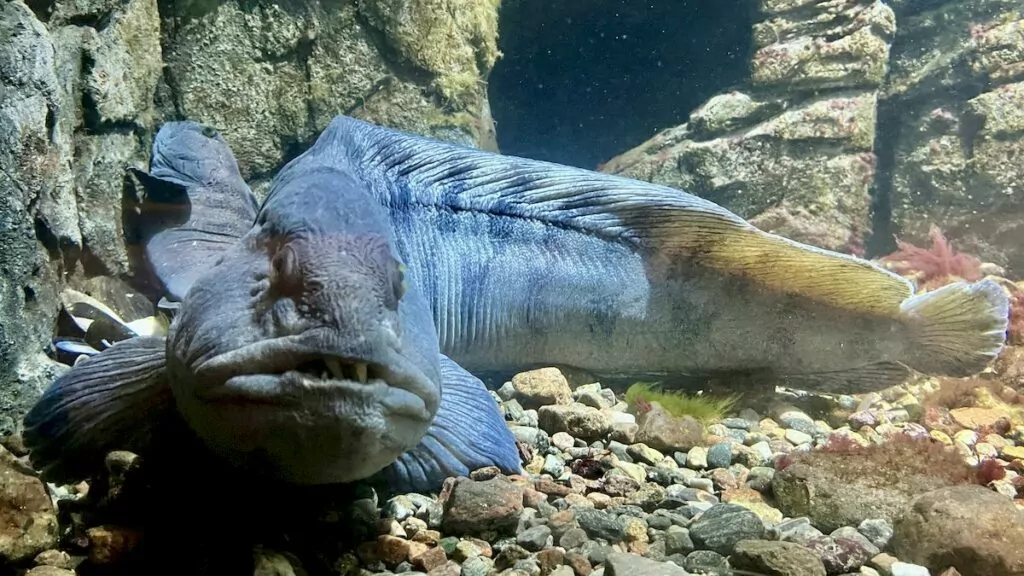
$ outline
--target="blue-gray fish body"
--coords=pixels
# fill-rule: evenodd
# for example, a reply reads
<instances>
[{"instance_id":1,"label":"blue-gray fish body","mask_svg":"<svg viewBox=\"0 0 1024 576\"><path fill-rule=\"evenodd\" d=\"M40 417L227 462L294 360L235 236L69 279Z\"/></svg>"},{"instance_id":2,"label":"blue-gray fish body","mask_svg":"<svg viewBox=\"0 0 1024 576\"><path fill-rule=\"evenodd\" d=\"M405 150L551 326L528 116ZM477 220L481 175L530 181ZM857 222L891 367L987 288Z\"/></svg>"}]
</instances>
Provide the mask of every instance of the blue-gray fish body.
<instances>
[{"instance_id":1,"label":"blue-gray fish body","mask_svg":"<svg viewBox=\"0 0 1024 576\"><path fill-rule=\"evenodd\" d=\"M157 135L150 173L137 171L148 192L141 209L147 258L169 297L180 302L166 338L142 337L122 341L79 364L52 385L25 418L25 438L34 464L53 480L72 481L102 466L104 452L120 447L145 452L173 412L212 450L229 462L289 483L310 484L351 482L383 471L398 489L433 489L447 476L494 464L509 472L520 470L515 442L483 384L441 353L429 306L416 286L408 284L388 215L358 178L316 144L281 170L260 208L239 175L228 146L212 130L190 122L166 124Z\"/></svg>"},{"instance_id":2,"label":"blue-gray fish body","mask_svg":"<svg viewBox=\"0 0 1024 576\"><path fill-rule=\"evenodd\" d=\"M979 372L1003 348L1009 302L1005 291L994 281L958 282L918 296L909 281L868 261L802 244L759 230L720 206L678 190L608 174L476 150L388 129L350 118L337 117L319 140L333 149L338 163L350 166L388 210L411 278L431 304L443 352L473 373L511 373L535 366L562 365L587 370L603 378L658 378L685 375L759 374L774 383L846 394L881 389L901 382L912 368L928 374L964 376Z\"/></svg>"}]
</instances>

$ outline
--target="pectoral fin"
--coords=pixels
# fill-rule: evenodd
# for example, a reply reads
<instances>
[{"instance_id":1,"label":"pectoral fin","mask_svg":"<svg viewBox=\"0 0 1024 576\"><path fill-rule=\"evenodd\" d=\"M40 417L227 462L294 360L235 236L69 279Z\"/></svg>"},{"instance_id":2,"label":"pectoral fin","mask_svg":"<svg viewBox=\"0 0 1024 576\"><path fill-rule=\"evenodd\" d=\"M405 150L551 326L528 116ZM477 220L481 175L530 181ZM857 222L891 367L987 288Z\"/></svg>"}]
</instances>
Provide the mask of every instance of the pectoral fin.
<instances>
[{"instance_id":1,"label":"pectoral fin","mask_svg":"<svg viewBox=\"0 0 1024 576\"><path fill-rule=\"evenodd\" d=\"M179 302L194 281L251 228L260 204L239 174L237 163L226 142L218 136L209 136L201 125L189 122L169 122L162 127L155 137L151 171L128 168L141 184L146 196L140 202L135 220L129 228L130 242L142 245L148 262L157 278L162 283L167 296Z\"/></svg>"},{"instance_id":2,"label":"pectoral fin","mask_svg":"<svg viewBox=\"0 0 1024 576\"><path fill-rule=\"evenodd\" d=\"M505 473L521 472L521 463L514 437L509 430L495 400L490 395L481 381L446 356L441 357L442 393L440 406L433 423L419 445L404 454L383 472L394 490L404 492L427 492L439 489L445 478L466 475L478 468L496 466Z\"/></svg>"},{"instance_id":3,"label":"pectoral fin","mask_svg":"<svg viewBox=\"0 0 1024 576\"><path fill-rule=\"evenodd\" d=\"M24 438L33 466L42 472L45 480L57 483L71 483L88 477L102 465L107 452L121 449L140 452L158 435L168 416L173 414L173 397L165 377L165 339L161 337L138 337L116 343L111 347L78 363L69 371L53 382L24 418Z\"/></svg>"}]
</instances>

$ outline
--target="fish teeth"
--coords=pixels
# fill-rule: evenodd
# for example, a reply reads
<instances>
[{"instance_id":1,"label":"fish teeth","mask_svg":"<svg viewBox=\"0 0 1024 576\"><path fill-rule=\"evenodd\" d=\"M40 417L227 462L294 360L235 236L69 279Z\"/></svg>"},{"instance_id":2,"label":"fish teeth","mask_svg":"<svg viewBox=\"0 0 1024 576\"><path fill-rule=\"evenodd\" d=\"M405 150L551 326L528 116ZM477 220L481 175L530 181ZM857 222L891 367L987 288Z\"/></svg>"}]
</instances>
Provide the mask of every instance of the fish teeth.
<instances>
[{"instance_id":1,"label":"fish teeth","mask_svg":"<svg viewBox=\"0 0 1024 576\"><path fill-rule=\"evenodd\" d=\"M368 368L367 364L363 363L356 363L353 367L357 381L361 383L366 383L368 379Z\"/></svg>"},{"instance_id":2,"label":"fish teeth","mask_svg":"<svg viewBox=\"0 0 1024 576\"><path fill-rule=\"evenodd\" d=\"M336 358L325 358L324 361L330 372L331 376L337 379L345 379L345 374L342 367L340 361Z\"/></svg>"}]
</instances>

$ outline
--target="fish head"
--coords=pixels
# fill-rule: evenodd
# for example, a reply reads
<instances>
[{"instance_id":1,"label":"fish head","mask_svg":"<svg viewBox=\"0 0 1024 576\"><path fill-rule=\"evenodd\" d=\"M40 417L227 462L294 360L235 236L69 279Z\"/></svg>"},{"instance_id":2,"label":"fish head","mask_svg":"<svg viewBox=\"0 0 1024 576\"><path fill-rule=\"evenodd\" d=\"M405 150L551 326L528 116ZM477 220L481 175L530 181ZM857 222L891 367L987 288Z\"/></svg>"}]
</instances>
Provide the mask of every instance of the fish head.
<instances>
[{"instance_id":1,"label":"fish head","mask_svg":"<svg viewBox=\"0 0 1024 576\"><path fill-rule=\"evenodd\" d=\"M185 297L169 333L169 370L180 412L205 441L220 452L265 468L265 472L301 484L346 482L370 476L419 443L436 414L440 400L440 363L436 332L426 301L404 283L404 268L391 243L390 230L361 203L324 221L324 209L276 214L281 205L271 201L260 214L256 227L195 283Z\"/></svg>"},{"instance_id":2,"label":"fish head","mask_svg":"<svg viewBox=\"0 0 1024 576\"><path fill-rule=\"evenodd\" d=\"M240 178L237 161L229 145L216 128L193 121L171 121L163 124L154 139L151 157L151 175L158 178L173 179L182 184L190 184L210 185L232 178Z\"/></svg>"}]
</instances>

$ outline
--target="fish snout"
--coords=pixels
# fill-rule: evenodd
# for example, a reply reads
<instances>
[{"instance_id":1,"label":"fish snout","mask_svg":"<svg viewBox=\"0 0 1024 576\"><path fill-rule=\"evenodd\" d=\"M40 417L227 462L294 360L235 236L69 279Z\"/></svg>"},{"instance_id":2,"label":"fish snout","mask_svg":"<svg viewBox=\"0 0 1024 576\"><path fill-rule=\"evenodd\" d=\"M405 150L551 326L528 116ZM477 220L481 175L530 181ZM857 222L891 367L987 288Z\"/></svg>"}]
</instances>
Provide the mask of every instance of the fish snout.
<instances>
[{"instance_id":1,"label":"fish snout","mask_svg":"<svg viewBox=\"0 0 1024 576\"><path fill-rule=\"evenodd\" d=\"M327 334L305 334L260 341L209 359L194 369L193 390L179 395L179 408L190 424L211 447L245 461L252 454L262 454L274 474L289 481L301 483L331 483L352 481L374 474L421 441L438 410L440 399L440 377L412 361L398 350L378 340L351 342L344 346Z\"/></svg>"},{"instance_id":2,"label":"fish snout","mask_svg":"<svg viewBox=\"0 0 1024 576\"><path fill-rule=\"evenodd\" d=\"M263 340L214 357L199 365L196 370L196 396L201 400L214 402L227 400L263 404L300 405L307 401L320 402L334 391L338 396L378 395L383 407L403 417L431 420L440 401L440 384L436 374L429 374L399 351L399 339L388 337L386 331L373 338L346 339L327 329L314 329L298 335Z\"/></svg>"}]
</instances>

